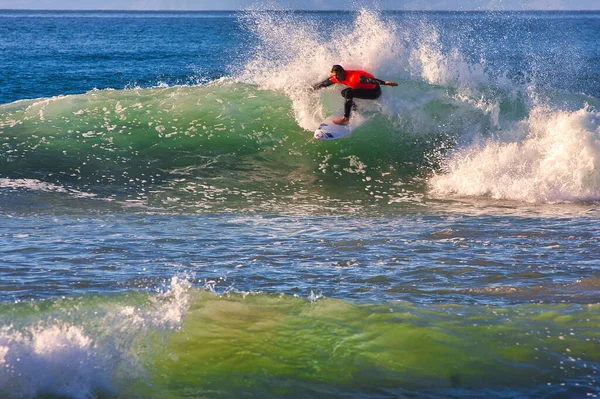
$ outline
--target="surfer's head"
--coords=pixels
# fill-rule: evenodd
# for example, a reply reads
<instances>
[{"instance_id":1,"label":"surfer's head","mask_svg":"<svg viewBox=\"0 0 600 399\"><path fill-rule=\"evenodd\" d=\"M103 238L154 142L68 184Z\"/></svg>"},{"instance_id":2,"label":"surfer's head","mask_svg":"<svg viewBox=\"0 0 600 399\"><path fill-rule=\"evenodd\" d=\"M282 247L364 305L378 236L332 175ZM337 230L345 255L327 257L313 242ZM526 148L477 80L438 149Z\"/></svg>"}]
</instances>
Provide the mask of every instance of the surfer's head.
<instances>
[{"instance_id":1,"label":"surfer's head","mask_svg":"<svg viewBox=\"0 0 600 399\"><path fill-rule=\"evenodd\" d=\"M346 76L346 72L342 66L340 65L334 65L331 70L331 74L339 81L341 81L345 80Z\"/></svg>"}]
</instances>

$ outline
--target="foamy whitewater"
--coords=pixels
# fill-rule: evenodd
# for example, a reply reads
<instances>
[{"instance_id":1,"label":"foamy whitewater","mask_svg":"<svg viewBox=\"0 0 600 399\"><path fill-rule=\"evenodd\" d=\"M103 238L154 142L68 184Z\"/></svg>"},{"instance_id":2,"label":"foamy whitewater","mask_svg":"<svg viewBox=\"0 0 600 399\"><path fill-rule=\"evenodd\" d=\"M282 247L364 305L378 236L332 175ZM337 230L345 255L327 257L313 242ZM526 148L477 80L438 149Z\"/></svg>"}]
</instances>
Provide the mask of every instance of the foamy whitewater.
<instances>
[{"instance_id":1,"label":"foamy whitewater","mask_svg":"<svg viewBox=\"0 0 600 399\"><path fill-rule=\"evenodd\" d=\"M539 203L593 201L598 199L600 183L599 162L598 156L600 149L600 115L587 107L576 112L546 110L542 107L535 107L526 120L521 122L501 137L487 139L461 148L447 162L447 173L436 176L430 182L433 192L440 195L451 194L473 196L490 196L497 199L508 199Z\"/></svg>"},{"instance_id":2,"label":"foamy whitewater","mask_svg":"<svg viewBox=\"0 0 600 399\"><path fill-rule=\"evenodd\" d=\"M600 396L600 270L599 266L600 140L600 12L392 12L363 9L352 12L301 12L255 8L242 12L0 11L0 374L0 398L231 398L235 397L420 398L584 398ZM312 132L324 118L343 109L339 86L313 91L310 86L326 78L333 64L370 71L378 78L398 82L375 101L356 101L360 116L369 119L346 140L315 142Z\"/></svg>"}]
</instances>

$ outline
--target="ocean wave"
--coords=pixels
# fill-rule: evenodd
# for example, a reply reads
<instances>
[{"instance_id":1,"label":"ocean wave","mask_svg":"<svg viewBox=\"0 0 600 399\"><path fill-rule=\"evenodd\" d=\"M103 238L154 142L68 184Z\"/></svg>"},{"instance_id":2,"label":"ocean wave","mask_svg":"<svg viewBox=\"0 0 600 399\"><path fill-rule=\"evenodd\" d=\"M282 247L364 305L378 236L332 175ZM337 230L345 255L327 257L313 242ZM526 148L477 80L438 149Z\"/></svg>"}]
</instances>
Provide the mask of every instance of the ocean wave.
<instances>
[{"instance_id":1,"label":"ocean wave","mask_svg":"<svg viewBox=\"0 0 600 399\"><path fill-rule=\"evenodd\" d=\"M305 88L326 76L332 64L341 64L349 68L364 68L387 80L399 80L401 85L399 89L384 88L384 96L374 105L363 106L391 122L385 134L445 137L421 156L433 161L429 165L431 194L438 197L479 196L539 203L593 201L600 199L600 186L596 170L599 157L597 115L598 99L551 89L546 82L551 75L536 70L546 65L539 64L518 79L511 79L509 70L491 66L482 56L476 63L472 54L466 55L460 45L463 37L454 37L458 43L452 45L442 39L441 27L427 19L409 18L400 23L376 11L361 8L356 14L354 24L329 23L329 36L323 37L318 22L301 15L290 14L283 17L268 13L250 13L242 20L261 43L245 67L242 77L264 88L283 92L291 99L295 117L300 126L310 130L318 119L329 113L339 90L333 89L316 95ZM578 59L574 54L568 66L573 70Z\"/></svg>"},{"instance_id":2,"label":"ocean wave","mask_svg":"<svg viewBox=\"0 0 600 399\"><path fill-rule=\"evenodd\" d=\"M95 197L143 202L153 206L211 210L227 204L223 209L271 209L274 203L307 205L340 201L349 207L365 204L398 205L407 201L399 192L416 191L413 202L420 202L423 195L439 199L471 196L539 203L600 200L600 187L595 170L598 153L598 99L575 93L566 93L535 85L535 81L510 79L507 70L491 70L483 58L477 62L443 40L440 28L426 20L407 20L402 24L373 10L360 10L352 23L312 19L310 14L247 12L240 17L240 24L257 40L251 53L231 77L192 86L94 90L84 94L20 101L0 106L0 172L4 188L35 181L38 190L85 194ZM344 104L337 87L313 92L309 87L326 76L333 63L368 69L381 78L400 81L399 88L384 88L384 95L376 101L357 101L360 113L372 117L348 139L327 143L312 141L312 132L326 115L339 111ZM323 23L327 23L329 34L323 35Z\"/></svg>"},{"instance_id":3,"label":"ocean wave","mask_svg":"<svg viewBox=\"0 0 600 399\"><path fill-rule=\"evenodd\" d=\"M376 185L378 191L394 191L399 179L410 179L428 168L432 161L426 153L447 136L431 134L415 136L397 131L395 126L403 123L385 118L369 122L353 138L328 145L313 141L311 132L300 127L294 117L289 99L280 93L261 89L255 85L227 80L221 80L207 85L123 90L98 90L79 95L25 101L1 106L2 147L6 150L0 155L0 171L5 183L2 187L13 189L27 181L29 189L73 193L85 193L95 197L148 201L149 196L160 197L155 203L164 206L186 203L199 208L216 206L223 201L241 204L253 200L252 208L268 202L303 197L307 191L309 198L330 197L348 185L358 187L347 202L352 203L366 187Z\"/></svg>"},{"instance_id":4,"label":"ocean wave","mask_svg":"<svg viewBox=\"0 0 600 399\"><path fill-rule=\"evenodd\" d=\"M509 307L445 305L416 305L402 302L381 304L357 304L312 294L307 298L259 293L225 293L218 295L209 289L191 288L185 279L175 279L164 294L133 294L97 297L92 295L36 303L4 304L0 309L0 317L10 316L12 325L0 329L0 393L5 397L33 398L45 395L75 398L100 397L180 397L193 390L196 394L227 397L243 394L257 396L311 396L325 389L330 397L347 397L348 393L370 396L375 389L395 396L417 391L426 396L472 396L480 392L482 379L489 397L500 397L538 390L542 396L560 391L566 396L598 393L595 384L600 360L594 350L597 343L597 305L571 305L529 304Z\"/></svg>"}]
</instances>

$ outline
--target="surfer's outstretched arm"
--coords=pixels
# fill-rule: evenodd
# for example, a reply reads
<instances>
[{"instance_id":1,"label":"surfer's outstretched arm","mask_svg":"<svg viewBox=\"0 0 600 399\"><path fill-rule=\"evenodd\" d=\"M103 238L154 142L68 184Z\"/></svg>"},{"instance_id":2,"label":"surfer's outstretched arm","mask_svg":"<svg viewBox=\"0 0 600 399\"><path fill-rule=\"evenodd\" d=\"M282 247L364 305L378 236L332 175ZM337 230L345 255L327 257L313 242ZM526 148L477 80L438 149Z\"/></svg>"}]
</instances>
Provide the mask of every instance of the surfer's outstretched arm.
<instances>
[{"instance_id":1,"label":"surfer's outstretched arm","mask_svg":"<svg viewBox=\"0 0 600 399\"><path fill-rule=\"evenodd\" d=\"M325 80L314 85L312 87L313 90L316 90L333 85L334 83L331 78L330 76L329 78L325 79Z\"/></svg>"},{"instance_id":2,"label":"surfer's outstretched arm","mask_svg":"<svg viewBox=\"0 0 600 399\"><path fill-rule=\"evenodd\" d=\"M397 86L399 85L395 82L389 81L384 81L376 78L372 78L365 76L361 76L360 81L361 79L361 83L374 84L384 85L389 86Z\"/></svg>"}]
</instances>

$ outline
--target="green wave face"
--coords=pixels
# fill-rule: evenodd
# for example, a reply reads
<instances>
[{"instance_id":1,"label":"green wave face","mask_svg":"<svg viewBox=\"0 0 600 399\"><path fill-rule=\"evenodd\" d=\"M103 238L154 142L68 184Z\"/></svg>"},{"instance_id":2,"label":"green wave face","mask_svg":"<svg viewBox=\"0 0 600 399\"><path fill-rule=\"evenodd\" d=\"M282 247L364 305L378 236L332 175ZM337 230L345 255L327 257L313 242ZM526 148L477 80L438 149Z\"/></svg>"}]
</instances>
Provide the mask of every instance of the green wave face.
<instances>
[{"instance_id":1,"label":"green wave face","mask_svg":"<svg viewBox=\"0 0 600 399\"><path fill-rule=\"evenodd\" d=\"M3 351L2 386L7 397L85 397L86 392L98 397L132 398L237 397L384 397L410 395L425 397L475 397L485 392L487 397L509 397L527 395L575 397L596 391L600 356L596 349L600 338L597 326L600 321L597 305L555 305L533 304L508 307L451 305L361 304L326 298L309 300L287 296L260 294L233 294L218 296L208 291L187 288L183 283L160 295L128 294L106 297L91 296L6 306L0 309L0 318L11 317L11 325L0 330L0 347ZM30 379L41 369L46 370L50 378Z\"/></svg>"},{"instance_id":2,"label":"green wave face","mask_svg":"<svg viewBox=\"0 0 600 399\"><path fill-rule=\"evenodd\" d=\"M188 167L209 168L212 164L224 162L222 158L255 154L263 144L275 146L278 139L269 133L270 126L260 121L260 116L269 111L269 119L275 119L272 129L288 129L294 125L285 122L284 113L270 106L265 100L255 96L251 87L229 85L224 89L217 87L185 87L146 89L119 91L96 91L81 95L54 98L46 100L15 103L4 107L3 134L5 146L10 148L2 168L18 175L30 177L37 172L40 176L44 173L90 185L104 185L141 182L144 178L158 181L166 179L161 174L175 173Z\"/></svg>"},{"instance_id":3,"label":"green wave face","mask_svg":"<svg viewBox=\"0 0 600 399\"><path fill-rule=\"evenodd\" d=\"M516 198L542 202L596 198L598 177L585 159L575 179L547 173L541 165L563 141L562 135L573 138L560 167L575 161L582 148L592 155L596 153L594 134L581 129L595 130L597 114L588 110L548 114L568 125L556 140L546 114L538 110L523 119L524 103L517 98L507 105L499 104L497 124L490 119L490 111L453 93L451 89L419 82L404 82L401 91L390 93L382 103L363 101L360 111L369 118L350 138L328 142L314 141L311 126L317 128L322 115L339 111L343 101L336 90L293 96L254 85L221 80L204 86L92 91L85 94L16 102L0 106L0 180L0 186L90 197L153 208L197 212L227 211L272 212L335 212L342 208L365 211L422 205L423 199L446 198L456 194ZM522 187L529 178L537 178L543 187L537 197ZM314 101L314 115L305 114ZM523 153L511 162L514 151ZM405 109L385 110L392 105Z\"/></svg>"},{"instance_id":4,"label":"green wave face","mask_svg":"<svg viewBox=\"0 0 600 399\"><path fill-rule=\"evenodd\" d=\"M18 102L1 106L0 137L3 152L0 158L0 177L33 180L55 185L66 191L90 194L104 198L143 202L152 206L190 210L270 207L284 209L292 204L315 205L343 201L350 205L363 201L381 201L398 192L406 192L398 184L403 181L411 182L432 164L430 151L445 140L446 136L415 136L404 130L399 122L384 118L371 118L351 139L330 143L318 142L312 139L312 132L299 127L294 117L292 103L285 96L250 85L228 82L215 82L207 86L93 91L86 94Z\"/></svg>"},{"instance_id":5,"label":"green wave face","mask_svg":"<svg viewBox=\"0 0 600 399\"><path fill-rule=\"evenodd\" d=\"M568 311L562 306L522 306L504 309L489 307L438 306L426 308L401 303L389 306L358 305L334 299L324 299L311 303L295 298L260 295L219 298L202 294L192 305L185 324L168 346L169 356L163 357L157 369L171 389L184 393L192 386L208 397L228 397L242 395L271 397L279 395L290 397L322 396L331 397L394 395L420 392L424 395L474 395L484 386L492 397L535 391L535 387L547 392L561 391L561 384L591 389L600 358L593 348L600 337L593 325L597 316L592 307L573 307Z\"/></svg>"}]
</instances>

